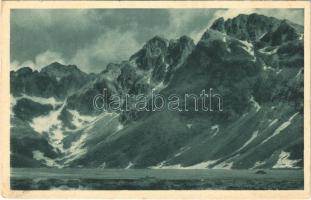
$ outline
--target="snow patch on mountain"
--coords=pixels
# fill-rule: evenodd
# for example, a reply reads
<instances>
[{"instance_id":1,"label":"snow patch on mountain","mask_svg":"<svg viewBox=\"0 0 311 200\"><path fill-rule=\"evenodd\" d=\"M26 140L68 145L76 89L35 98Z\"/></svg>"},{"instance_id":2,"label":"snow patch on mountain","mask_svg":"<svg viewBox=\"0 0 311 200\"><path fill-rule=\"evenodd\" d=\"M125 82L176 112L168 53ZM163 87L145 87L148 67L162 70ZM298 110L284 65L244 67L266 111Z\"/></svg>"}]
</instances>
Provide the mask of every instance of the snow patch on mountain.
<instances>
[{"instance_id":1,"label":"snow patch on mountain","mask_svg":"<svg viewBox=\"0 0 311 200\"><path fill-rule=\"evenodd\" d=\"M169 165L164 165L164 162L162 162L158 165L154 167L150 167L153 169L209 169L209 165L210 166L218 161L219 160L209 160L211 161L206 161L196 164L188 166L182 166L181 164Z\"/></svg>"},{"instance_id":2,"label":"snow patch on mountain","mask_svg":"<svg viewBox=\"0 0 311 200\"><path fill-rule=\"evenodd\" d=\"M125 169L130 169L134 164L131 162L130 161Z\"/></svg>"},{"instance_id":3,"label":"snow patch on mountain","mask_svg":"<svg viewBox=\"0 0 311 200\"><path fill-rule=\"evenodd\" d=\"M263 64L263 69L264 71L268 71L269 70L274 71L275 69L270 66L269 66L264 63Z\"/></svg>"},{"instance_id":4,"label":"snow patch on mountain","mask_svg":"<svg viewBox=\"0 0 311 200\"><path fill-rule=\"evenodd\" d=\"M37 150L32 152L33 153L33 157L35 160L42 161L45 165L49 167L53 167L62 168L62 166L60 165L54 160L45 156L44 153L43 153L40 151Z\"/></svg>"},{"instance_id":5,"label":"snow patch on mountain","mask_svg":"<svg viewBox=\"0 0 311 200\"><path fill-rule=\"evenodd\" d=\"M119 131L123 129L125 127L121 124L120 123L117 127L117 131Z\"/></svg>"},{"instance_id":6,"label":"snow patch on mountain","mask_svg":"<svg viewBox=\"0 0 311 200\"><path fill-rule=\"evenodd\" d=\"M57 126L48 133L48 141L49 143L53 148L56 152L59 151L64 154L65 150L63 146L63 140L65 137L63 133L62 126L63 125L59 124Z\"/></svg>"},{"instance_id":7,"label":"snow patch on mountain","mask_svg":"<svg viewBox=\"0 0 311 200\"><path fill-rule=\"evenodd\" d=\"M48 115L44 116L41 116L34 118L30 124L31 127L37 132L41 134L44 132L49 132L53 127L57 127L58 125L62 123L58 118L60 114L64 108L66 104L66 100L61 107L59 109L51 111Z\"/></svg>"},{"instance_id":8,"label":"snow patch on mountain","mask_svg":"<svg viewBox=\"0 0 311 200\"><path fill-rule=\"evenodd\" d=\"M64 102L58 101L53 97L46 98L33 96L29 96L25 94L21 95L23 96L17 98L18 100L21 99L27 99L40 104L45 105L52 105L55 110L56 106L60 105Z\"/></svg>"},{"instance_id":9,"label":"snow patch on mountain","mask_svg":"<svg viewBox=\"0 0 311 200\"><path fill-rule=\"evenodd\" d=\"M117 133L123 129L124 129L124 125L119 122L119 123L116 128L116 129L111 135L111 136Z\"/></svg>"},{"instance_id":10,"label":"snow patch on mountain","mask_svg":"<svg viewBox=\"0 0 311 200\"><path fill-rule=\"evenodd\" d=\"M94 124L100 120L103 120L107 118L108 121L105 123L108 124L117 117L120 115L116 113L113 113L105 112L100 115L96 117L92 117L86 116L82 117L85 121L86 119L86 124L79 128L84 130L83 131L83 132L79 138L71 143L69 148L65 149L63 157L60 159L64 161L64 165L66 166L70 164L73 161L83 156L87 153L88 149L85 145L87 139L91 133L90 131L94 126ZM116 132L117 132L123 129L123 124L118 124Z\"/></svg>"},{"instance_id":11,"label":"snow patch on mountain","mask_svg":"<svg viewBox=\"0 0 311 200\"><path fill-rule=\"evenodd\" d=\"M12 95L10 95L10 116L13 117L14 115L13 109L14 107L17 103L17 102L16 98Z\"/></svg>"},{"instance_id":12,"label":"snow patch on mountain","mask_svg":"<svg viewBox=\"0 0 311 200\"><path fill-rule=\"evenodd\" d=\"M18 97L14 97L11 93L10 98L10 110L11 116L14 116L13 108L17 103L18 101L22 99L26 99L36 103L38 103L42 105L51 105L53 108L54 109L58 106L62 104L63 102L58 101L53 97L45 98L41 97L31 96L24 94Z\"/></svg>"},{"instance_id":13,"label":"snow patch on mountain","mask_svg":"<svg viewBox=\"0 0 311 200\"><path fill-rule=\"evenodd\" d=\"M184 168L189 169L209 169L211 165L217 162L219 160L208 160L210 161L205 161L197 164L186 167Z\"/></svg>"},{"instance_id":14,"label":"snow patch on mountain","mask_svg":"<svg viewBox=\"0 0 311 200\"><path fill-rule=\"evenodd\" d=\"M59 109L51 111L48 115L44 116L40 116L33 119L30 125L36 132L40 134L47 133L48 135L48 141L50 145L51 145L55 152L59 152L57 151L63 152L65 151L63 147L62 140L64 139L63 130L63 126L62 122L59 118L60 114L64 108L66 104L66 100L61 107Z\"/></svg>"},{"instance_id":15,"label":"snow patch on mountain","mask_svg":"<svg viewBox=\"0 0 311 200\"><path fill-rule=\"evenodd\" d=\"M216 165L216 166L213 167L213 169L231 169L233 165L233 162L229 162L223 161L225 162L221 162L221 163Z\"/></svg>"},{"instance_id":16,"label":"snow patch on mountain","mask_svg":"<svg viewBox=\"0 0 311 200\"><path fill-rule=\"evenodd\" d=\"M214 132L212 136L210 137L213 137L217 135L219 131L219 125L215 124L217 125L213 125L211 128L211 130L215 131Z\"/></svg>"},{"instance_id":17,"label":"snow patch on mountain","mask_svg":"<svg viewBox=\"0 0 311 200\"><path fill-rule=\"evenodd\" d=\"M251 61L255 62L257 58L255 56L253 44L247 41L239 40L242 44L242 46L241 46L243 50L244 50L250 55L253 57L253 60Z\"/></svg>"},{"instance_id":18,"label":"snow patch on mountain","mask_svg":"<svg viewBox=\"0 0 311 200\"><path fill-rule=\"evenodd\" d=\"M227 41L226 36L224 36L222 40L222 41L226 43Z\"/></svg>"},{"instance_id":19,"label":"snow patch on mountain","mask_svg":"<svg viewBox=\"0 0 311 200\"><path fill-rule=\"evenodd\" d=\"M255 162L254 166L250 169L255 169L259 168L265 164L267 163L264 161L258 161L256 162Z\"/></svg>"},{"instance_id":20,"label":"snow patch on mountain","mask_svg":"<svg viewBox=\"0 0 311 200\"><path fill-rule=\"evenodd\" d=\"M192 128L193 124L186 124L187 128L190 129Z\"/></svg>"},{"instance_id":21,"label":"snow patch on mountain","mask_svg":"<svg viewBox=\"0 0 311 200\"><path fill-rule=\"evenodd\" d=\"M95 117L83 115L79 115L81 114L79 112L74 110L68 110L70 109L66 110L72 115L72 123L75 127L79 128L86 124L91 122L95 120L97 118Z\"/></svg>"},{"instance_id":22,"label":"snow patch on mountain","mask_svg":"<svg viewBox=\"0 0 311 200\"><path fill-rule=\"evenodd\" d=\"M160 91L167 87L167 85L164 85L163 81L161 82L155 86L152 90L155 91Z\"/></svg>"},{"instance_id":23,"label":"snow patch on mountain","mask_svg":"<svg viewBox=\"0 0 311 200\"><path fill-rule=\"evenodd\" d=\"M250 139L249 137L249 140L245 142L243 146L236 151L236 152L240 151L250 144L251 142L257 138L258 134L258 130L254 131L251 137Z\"/></svg>"},{"instance_id":24,"label":"snow patch on mountain","mask_svg":"<svg viewBox=\"0 0 311 200\"><path fill-rule=\"evenodd\" d=\"M63 125L61 121L57 119L60 113L65 105L65 103L59 110L53 111L51 119L55 120L54 121L52 126L40 131L48 133L48 142L53 148L55 152L61 153L59 157L54 160L54 165L60 167L64 167L68 166L75 160L82 157L87 153L88 149L85 144L90 134L90 131L96 122L103 119L108 118L107 125L114 119L120 115L114 113L110 113L106 112L96 117L85 116L81 115L76 111L68 111L76 118L80 119L80 121L76 122L76 125L79 125L78 129L74 130L83 130L82 134L75 140L71 142L69 148L64 148L63 143L64 138L65 138ZM46 160L50 162L48 158L44 158L39 154L37 152L37 158L41 158ZM36 123L39 119L40 123L35 125L37 126L41 125L41 121L44 121L48 119L41 120L43 119L41 118L36 120ZM117 131L121 130L124 127L119 125L117 128Z\"/></svg>"},{"instance_id":25,"label":"snow patch on mountain","mask_svg":"<svg viewBox=\"0 0 311 200\"><path fill-rule=\"evenodd\" d=\"M278 47L270 48L272 47L265 47L263 48L258 50L260 53L268 55L271 55L276 53L278 49Z\"/></svg>"},{"instance_id":26,"label":"snow patch on mountain","mask_svg":"<svg viewBox=\"0 0 311 200\"><path fill-rule=\"evenodd\" d=\"M184 167L180 164L177 164L173 165L167 165L152 167L152 169L185 169L185 167Z\"/></svg>"},{"instance_id":27,"label":"snow patch on mountain","mask_svg":"<svg viewBox=\"0 0 311 200\"><path fill-rule=\"evenodd\" d=\"M163 167L161 166L165 166L163 165L167 162L165 161L163 161L161 162L155 166L148 167L151 169L160 169Z\"/></svg>"},{"instance_id":28,"label":"snow patch on mountain","mask_svg":"<svg viewBox=\"0 0 311 200\"><path fill-rule=\"evenodd\" d=\"M294 114L289 118L289 120L280 125L274 132L273 134L264 140L261 144L265 143L266 142L272 138L273 137L279 134L291 124L291 122L293 119L294 118L300 113L298 112Z\"/></svg>"},{"instance_id":29,"label":"snow patch on mountain","mask_svg":"<svg viewBox=\"0 0 311 200\"><path fill-rule=\"evenodd\" d=\"M271 168L300 168L296 166L295 165L301 160L291 160L289 159L290 155L290 153L282 151L279 156L278 160L274 166Z\"/></svg>"},{"instance_id":30,"label":"snow patch on mountain","mask_svg":"<svg viewBox=\"0 0 311 200\"><path fill-rule=\"evenodd\" d=\"M254 106L256 110L257 113L261 108L261 107L258 102L256 102L253 96L251 96L250 100L251 104L252 102Z\"/></svg>"},{"instance_id":31,"label":"snow patch on mountain","mask_svg":"<svg viewBox=\"0 0 311 200\"><path fill-rule=\"evenodd\" d=\"M275 119L267 126L270 127L279 121L277 120L279 119Z\"/></svg>"},{"instance_id":32,"label":"snow patch on mountain","mask_svg":"<svg viewBox=\"0 0 311 200\"><path fill-rule=\"evenodd\" d=\"M192 147L186 146L188 147L182 147L176 154L175 153L173 157L178 157L179 156L190 149Z\"/></svg>"},{"instance_id":33,"label":"snow patch on mountain","mask_svg":"<svg viewBox=\"0 0 311 200\"><path fill-rule=\"evenodd\" d=\"M240 41L243 45L242 48L251 55L254 56L253 45L247 41L240 40Z\"/></svg>"},{"instance_id":34,"label":"snow patch on mountain","mask_svg":"<svg viewBox=\"0 0 311 200\"><path fill-rule=\"evenodd\" d=\"M85 133L81 135L79 139L73 142L72 142L71 146L67 149L66 150L65 156L61 159L64 160L64 164L67 165L74 160L83 156L87 152L87 148L85 147L84 146L85 143L88 135L89 134Z\"/></svg>"},{"instance_id":35,"label":"snow patch on mountain","mask_svg":"<svg viewBox=\"0 0 311 200\"><path fill-rule=\"evenodd\" d=\"M303 68L301 68L297 73L295 77L298 81L299 80L302 74Z\"/></svg>"},{"instance_id":36,"label":"snow patch on mountain","mask_svg":"<svg viewBox=\"0 0 311 200\"><path fill-rule=\"evenodd\" d=\"M259 36L257 40L258 41L264 37L267 33L268 32L265 32Z\"/></svg>"}]
</instances>

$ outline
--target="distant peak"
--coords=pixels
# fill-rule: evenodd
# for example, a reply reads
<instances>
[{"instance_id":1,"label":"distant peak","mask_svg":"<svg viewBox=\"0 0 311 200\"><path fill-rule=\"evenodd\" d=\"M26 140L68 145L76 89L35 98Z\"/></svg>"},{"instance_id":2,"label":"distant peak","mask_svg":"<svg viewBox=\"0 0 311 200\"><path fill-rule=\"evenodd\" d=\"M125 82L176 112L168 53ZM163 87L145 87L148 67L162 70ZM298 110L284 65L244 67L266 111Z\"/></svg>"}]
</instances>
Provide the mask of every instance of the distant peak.
<instances>
[{"instance_id":1,"label":"distant peak","mask_svg":"<svg viewBox=\"0 0 311 200\"><path fill-rule=\"evenodd\" d=\"M103 71L109 71L113 70L120 69L121 65L116 63L110 63L106 66L106 70Z\"/></svg>"},{"instance_id":2,"label":"distant peak","mask_svg":"<svg viewBox=\"0 0 311 200\"><path fill-rule=\"evenodd\" d=\"M250 14L240 14L237 16L231 19L247 18L270 18L266 16L261 14L256 13L252 13Z\"/></svg>"},{"instance_id":3,"label":"distant peak","mask_svg":"<svg viewBox=\"0 0 311 200\"><path fill-rule=\"evenodd\" d=\"M249 16L251 15L243 14L244 13L240 14L237 16L233 18L241 18L242 16L242 18L245 17Z\"/></svg>"},{"instance_id":4,"label":"distant peak","mask_svg":"<svg viewBox=\"0 0 311 200\"><path fill-rule=\"evenodd\" d=\"M168 40L164 38L157 35L155 36L149 40L146 44L148 45L149 44L159 43L167 45L168 44Z\"/></svg>"},{"instance_id":5,"label":"distant peak","mask_svg":"<svg viewBox=\"0 0 311 200\"><path fill-rule=\"evenodd\" d=\"M41 69L40 73L43 73L48 74L51 76L59 77L63 77L68 76L74 74L86 74L80 70L76 65L64 65L58 62L54 62Z\"/></svg>"},{"instance_id":6,"label":"distant peak","mask_svg":"<svg viewBox=\"0 0 311 200\"><path fill-rule=\"evenodd\" d=\"M51 65L62 65L62 64L56 61L50 64Z\"/></svg>"},{"instance_id":7,"label":"distant peak","mask_svg":"<svg viewBox=\"0 0 311 200\"><path fill-rule=\"evenodd\" d=\"M52 62L52 63L46 66L47 67L57 67L64 66L64 65L58 62Z\"/></svg>"},{"instance_id":8,"label":"distant peak","mask_svg":"<svg viewBox=\"0 0 311 200\"><path fill-rule=\"evenodd\" d=\"M32 68L31 68L27 66L25 67L23 67L17 70L16 73L22 74L31 73L33 72Z\"/></svg>"},{"instance_id":9,"label":"distant peak","mask_svg":"<svg viewBox=\"0 0 311 200\"><path fill-rule=\"evenodd\" d=\"M41 72L55 70L59 70L65 66L58 62L52 62L52 63L46 66L45 66L40 70Z\"/></svg>"},{"instance_id":10,"label":"distant peak","mask_svg":"<svg viewBox=\"0 0 311 200\"><path fill-rule=\"evenodd\" d=\"M251 13L253 14L249 14L249 16L265 16L257 13Z\"/></svg>"},{"instance_id":11,"label":"distant peak","mask_svg":"<svg viewBox=\"0 0 311 200\"><path fill-rule=\"evenodd\" d=\"M179 40L182 41L193 41L192 38L188 37L190 36L184 35L180 37Z\"/></svg>"},{"instance_id":12,"label":"distant peak","mask_svg":"<svg viewBox=\"0 0 311 200\"><path fill-rule=\"evenodd\" d=\"M65 65L58 62L54 62L42 68L43 72L45 70L54 70L69 69L75 69L79 70L77 66L75 65Z\"/></svg>"},{"instance_id":13,"label":"distant peak","mask_svg":"<svg viewBox=\"0 0 311 200\"><path fill-rule=\"evenodd\" d=\"M282 20L279 26L279 29L281 27L282 28L283 27L287 27L294 28L288 20Z\"/></svg>"},{"instance_id":14,"label":"distant peak","mask_svg":"<svg viewBox=\"0 0 311 200\"><path fill-rule=\"evenodd\" d=\"M166 39L158 35L155 35L154 37L149 40L150 41L154 41L158 40L162 41L166 41Z\"/></svg>"}]
</instances>

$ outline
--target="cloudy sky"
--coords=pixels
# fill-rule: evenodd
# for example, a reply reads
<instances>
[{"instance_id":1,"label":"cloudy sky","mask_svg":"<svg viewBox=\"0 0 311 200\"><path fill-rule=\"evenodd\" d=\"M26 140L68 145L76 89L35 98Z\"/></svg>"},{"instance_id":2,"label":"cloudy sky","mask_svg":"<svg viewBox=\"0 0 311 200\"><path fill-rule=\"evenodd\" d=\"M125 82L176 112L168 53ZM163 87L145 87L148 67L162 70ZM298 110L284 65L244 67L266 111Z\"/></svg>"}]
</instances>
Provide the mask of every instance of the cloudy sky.
<instances>
[{"instance_id":1,"label":"cloudy sky","mask_svg":"<svg viewBox=\"0 0 311 200\"><path fill-rule=\"evenodd\" d=\"M210 26L213 21L219 17L230 18L234 17L241 13L249 14L255 12L269 16L273 16L282 19L288 19L296 23L303 24L303 10L295 9L260 9L252 10L220 9L95 9L73 10L40 10L15 10L11 11L11 69L17 69L23 66L28 66L35 69L39 69L55 61L65 64L75 64L82 70L86 72L101 72L109 62L119 62L128 58L143 46L146 41L157 35L170 39L178 38L183 35L188 35L196 41L200 38L203 32Z\"/></svg>"}]
</instances>

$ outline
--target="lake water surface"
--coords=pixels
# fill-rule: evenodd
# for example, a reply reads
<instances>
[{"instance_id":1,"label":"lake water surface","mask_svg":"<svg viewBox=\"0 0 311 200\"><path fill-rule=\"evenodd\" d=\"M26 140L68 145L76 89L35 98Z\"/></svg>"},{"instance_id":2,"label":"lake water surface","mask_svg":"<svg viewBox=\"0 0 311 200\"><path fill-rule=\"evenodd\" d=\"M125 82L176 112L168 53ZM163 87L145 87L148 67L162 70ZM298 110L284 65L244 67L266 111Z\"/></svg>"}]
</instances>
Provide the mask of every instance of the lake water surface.
<instances>
[{"instance_id":1,"label":"lake water surface","mask_svg":"<svg viewBox=\"0 0 311 200\"><path fill-rule=\"evenodd\" d=\"M303 170L232 170L210 169L105 169L95 168L91 169L71 168L60 169L48 168L13 168L11 171L11 188L14 190L46 190L55 189L66 190L68 189L93 190L161 190L204 189L241 189L258 190L275 189L286 190L293 189L298 190L303 189Z\"/></svg>"}]
</instances>

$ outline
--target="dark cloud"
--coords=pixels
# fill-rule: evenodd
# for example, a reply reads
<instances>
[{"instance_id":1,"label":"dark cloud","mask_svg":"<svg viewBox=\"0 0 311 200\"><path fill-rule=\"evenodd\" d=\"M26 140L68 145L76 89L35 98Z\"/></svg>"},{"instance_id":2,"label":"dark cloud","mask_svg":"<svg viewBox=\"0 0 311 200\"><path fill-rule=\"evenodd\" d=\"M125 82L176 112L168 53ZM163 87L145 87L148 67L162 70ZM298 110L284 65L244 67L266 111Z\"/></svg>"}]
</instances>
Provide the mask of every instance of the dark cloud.
<instances>
[{"instance_id":1,"label":"dark cloud","mask_svg":"<svg viewBox=\"0 0 311 200\"><path fill-rule=\"evenodd\" d=\"M223 16L226 18L234 17L240 13L249 13L256 12L275 17L288 19L301 24L303 23L303 15L302 10L268 9L247 10L207 9L100 9L68 10L22 10L20 9L11 11L11 67L16 68L22 65L27 65L38 69L54 61L58 61L67 64L76 64L83 70L87 72L97 72L103 70L108 63L128 59L128 57L137 51L144 43L155 35L159 35L170 39L179 37L183 35L188 35L197 41L210 24L217 18Z\"/></svg>"}]
</instances>

